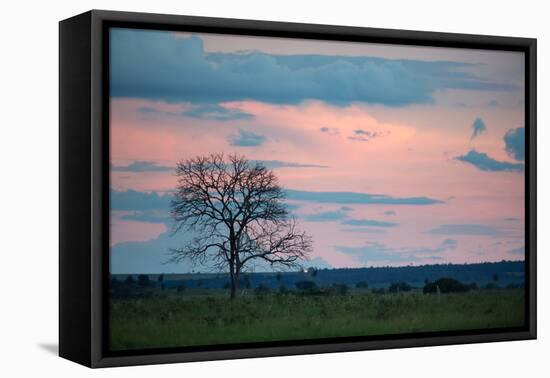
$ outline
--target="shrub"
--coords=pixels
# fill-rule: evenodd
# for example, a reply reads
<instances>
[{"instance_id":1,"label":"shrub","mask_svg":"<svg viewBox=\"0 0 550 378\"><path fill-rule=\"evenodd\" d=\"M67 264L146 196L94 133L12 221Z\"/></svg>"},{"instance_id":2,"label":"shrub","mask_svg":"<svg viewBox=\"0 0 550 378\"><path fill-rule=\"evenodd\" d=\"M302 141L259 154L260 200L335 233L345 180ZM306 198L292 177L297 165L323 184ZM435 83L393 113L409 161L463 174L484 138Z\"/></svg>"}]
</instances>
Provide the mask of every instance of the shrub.
<instances>
[{"instance_id":1,"label":"shrub","mask_svg":"<svg viewBox=\"0 0 550 378\"><path fill-rule=\"evenodd\" d=\"M248 276L248 275L243 276L245 277L239 278L238 285L238 286L246 289L250 289L251 287L251 282L249 277Z\"/></svg>"},{"instance_id":2,"label":"shrub","mask_svg":"<svg viewBox=\"0 0 550 378\"><path fill-rule=\"evenodd\" d=\"M346 295L348 292L348 286L345 284L340 284L337 283L333 284L330 291L332 294L341 295Z\"/></svg>"},{"instance_id":3,"label":"shrub","mask_svg":"<svg viewBox=\"0 0 550 378\"><path fill-rule=\"evenodd\" d=\"M317 284L315 282L311 281L300 281L295 283L296 289L303 291L310 291L317 290L318 288Z\"/></svg>"},{"instance_id":4,"label":"shrub","mask_svg":"<svg viewBox=\"0 0 550 378\"><path fill-rule=\"evenodd\" d=\"M128 275L130 276L127 276L124 282L127 285L133 285L135 282L135 280L133 276L132 275Z\"/></svg>"},{"instance_id":5,"label":"shrub","mask_svg":"<svg viewBox=\"0 0 550 378\"><path fill-rule=\"evenodd\" d=\"M433 282L429 282L424 286L423 291L425 293L436 293L438 286L441 293L465 292L470 290L474 287L471 285L466 285L455 279L449 278L441 278Z\"/></svg>"},{"instance_id":6,"label":"shrub","mask_svg":"<svg viewBox=\"0 0 550 378\"><path fill-rule=\"evenodd\" d=\"M150 286L151 284L151 282L149 276L145 274L140 274L138 277L138 283L141 288L146 288Z\"/></svg>"},{"instance_id":7,"label":"shrub","mask_svg":"<svg viewBox=\"0 0 550 378\"><path fill-rule=\"evenodd\" d=\"M425 294L429 294L436 293L437 291L437 284L434 282L428 282L424 284L423 293Z\"/></svg>"},{"instance_id":8,"label":"shrub","mask_svg":"<svg viewBox=\"0 0 550 378\"><path fill-rule=\"evenodd\" d=\"M257 295L265 295L269 293L270 291L269 287L266 285L262 283L261 283L254 289L254 293Z\"/></svg>"},{"instance_id":9,"label":"shrub","mask_svg":"<svg viewBox=\"0 0 550 378\"><path fill-rule=\"evenodd\" d=\"M307 270L307 273L311 275L312 277L316 277L318 273L318 270L317 269L313 267L309 267Z\"/></svg>"},{"instance_id":10,"label":"shrub","mask_svg":"<svg viewBox=\"0 0 550 378\"><path fill-rule=\"evenodd\" d=\"M506 289L519 289L523 287L522 284L518 283L511 283L506 286Z\"/></svg>"},{"instance_id":11,"label":"shrub","mask_svg":"<svg viewBox=\"0 0 550 378\"><path fill-rule=\"evenodd\" d=\"M392 283L388 289L390 293L405 292L411 291L412 288L408 283L404 282L398 282L396 283Z\"/></svg>"},{"instance_id":12,"label":"shrub","mask_svg":"<svg viewBox=\"0 0 550 378\"><path fill-rule=\"evenodd\" d=\"M361 289L367 289L368 287L368 283L365 281L361 281L357 283L356 284L356 288Z\"/></svg>"}]
</instances>

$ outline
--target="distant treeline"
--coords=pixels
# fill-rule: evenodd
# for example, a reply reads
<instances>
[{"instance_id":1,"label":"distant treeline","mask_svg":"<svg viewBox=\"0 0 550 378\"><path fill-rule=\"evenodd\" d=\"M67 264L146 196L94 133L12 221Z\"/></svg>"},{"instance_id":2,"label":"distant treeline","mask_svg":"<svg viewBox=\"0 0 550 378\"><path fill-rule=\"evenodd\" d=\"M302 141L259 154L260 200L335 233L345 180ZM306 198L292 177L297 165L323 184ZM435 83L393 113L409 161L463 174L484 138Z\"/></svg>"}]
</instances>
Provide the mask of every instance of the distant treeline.
<instances>
[{"instance_id":1,"label":"distant treeline","mask_svg":"<svg viewBox=\"0 0 550 378\"><path fill-rule=\"evenodd\" d=\"M493 263L463 264L446 264L415 266L332 269L322 269L310 268L304 271L292 272L247 273L242 276L239 283L239 288L259 291L304 290L303 285L310 285L322 292L344 292L351 288L368 288L375 292L399 292L420 289L427 293L436 291L438 286L443 293L450 281L437 284L438 280L449 279L464 287L456 285L452 291L464 291L480 288L501 288L524 287L524 261L502 261ZM228 288L229 278L226 274L161 274L111 275L111 294L125 296L123 292L139 288L153 288L183 290L192 288L215 289Z\"/></svg>"}]
</instances>

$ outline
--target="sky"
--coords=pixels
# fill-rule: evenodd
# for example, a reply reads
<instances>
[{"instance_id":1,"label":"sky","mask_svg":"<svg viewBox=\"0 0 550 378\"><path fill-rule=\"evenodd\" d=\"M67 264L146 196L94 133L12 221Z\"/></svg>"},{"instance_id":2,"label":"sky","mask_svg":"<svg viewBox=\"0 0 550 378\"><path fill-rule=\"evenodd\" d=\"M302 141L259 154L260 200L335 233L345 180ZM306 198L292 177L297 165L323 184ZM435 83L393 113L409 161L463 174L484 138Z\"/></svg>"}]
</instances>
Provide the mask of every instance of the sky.
<instances>
[{"instance_id":1,"label":"sky","mask_svg":"<svg viewBox=\"0 0 550 378\"><path fill-rule=\"evenodd\" d=\"M287 194L287 202L300 227L313 237L314 249L306 265L324 268L462 263L524 259L524 156L524 53L514 52L205 34L113 28L110 35L111 273L175 273L209 271L206 266L193 266L188 263L166 264L168 249L182 246L192 235L171 232L172 224L168 214L170 198L176 186L175 167L177 162L212 153L238 153L273 170Z\"/></svg>"}]
</instances>

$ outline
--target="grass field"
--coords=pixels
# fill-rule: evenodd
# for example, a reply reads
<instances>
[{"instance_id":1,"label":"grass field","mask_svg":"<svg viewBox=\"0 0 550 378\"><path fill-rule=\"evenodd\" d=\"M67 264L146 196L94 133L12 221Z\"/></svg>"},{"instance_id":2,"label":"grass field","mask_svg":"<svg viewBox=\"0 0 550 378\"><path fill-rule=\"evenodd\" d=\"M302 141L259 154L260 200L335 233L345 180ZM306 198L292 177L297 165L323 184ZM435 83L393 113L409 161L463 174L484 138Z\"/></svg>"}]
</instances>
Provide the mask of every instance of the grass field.
<instances>
[{"instance_id":1,"label":"grass field","mask_svg":"<svg viewBox=\"0 0 550 378\"><path fill-rule=\"evenodd\" d=\"M378 295L367 292L355 292L345 295L322 296L283 295L271 294L260 296L248 295L231 302L225 295L187 294L180 296L111 300L110 345L112 350L119 350L281 340L326 338L348 336L389 334L434 331L476 329L520 326L524 324L524 290L512 290L485 290L457 294L427 295L417 292Z\"/></svg>"}]
</instances>

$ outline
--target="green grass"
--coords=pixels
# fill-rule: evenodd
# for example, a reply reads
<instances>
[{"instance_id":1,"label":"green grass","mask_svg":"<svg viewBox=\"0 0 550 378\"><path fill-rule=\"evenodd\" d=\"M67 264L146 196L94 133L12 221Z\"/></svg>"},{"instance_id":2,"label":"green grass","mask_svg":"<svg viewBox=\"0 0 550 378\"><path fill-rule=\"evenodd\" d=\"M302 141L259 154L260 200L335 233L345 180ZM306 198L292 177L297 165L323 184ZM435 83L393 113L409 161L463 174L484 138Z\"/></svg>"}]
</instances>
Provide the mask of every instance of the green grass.
<instances>
[{"instance_id":1,"label":"green grass","mask_svg":"<svg viewBox=\"0 0 550 378\"><path fill-rule=\"evenodd\" d=\"M524 290L509 290L479 291L457 294L434 295L425 295L419 292L377 295L358 291L342 296L267 295L262 297L244 296L232 302L224 294L204 295L191 294L189 289L185 295L139 299L112 300L110 308L110 345L112 350L120 350L282 340L326 338L347 336L374 335L453 330L468 330L520 326L524 324Z\"/></svg>"}]
</instances>

